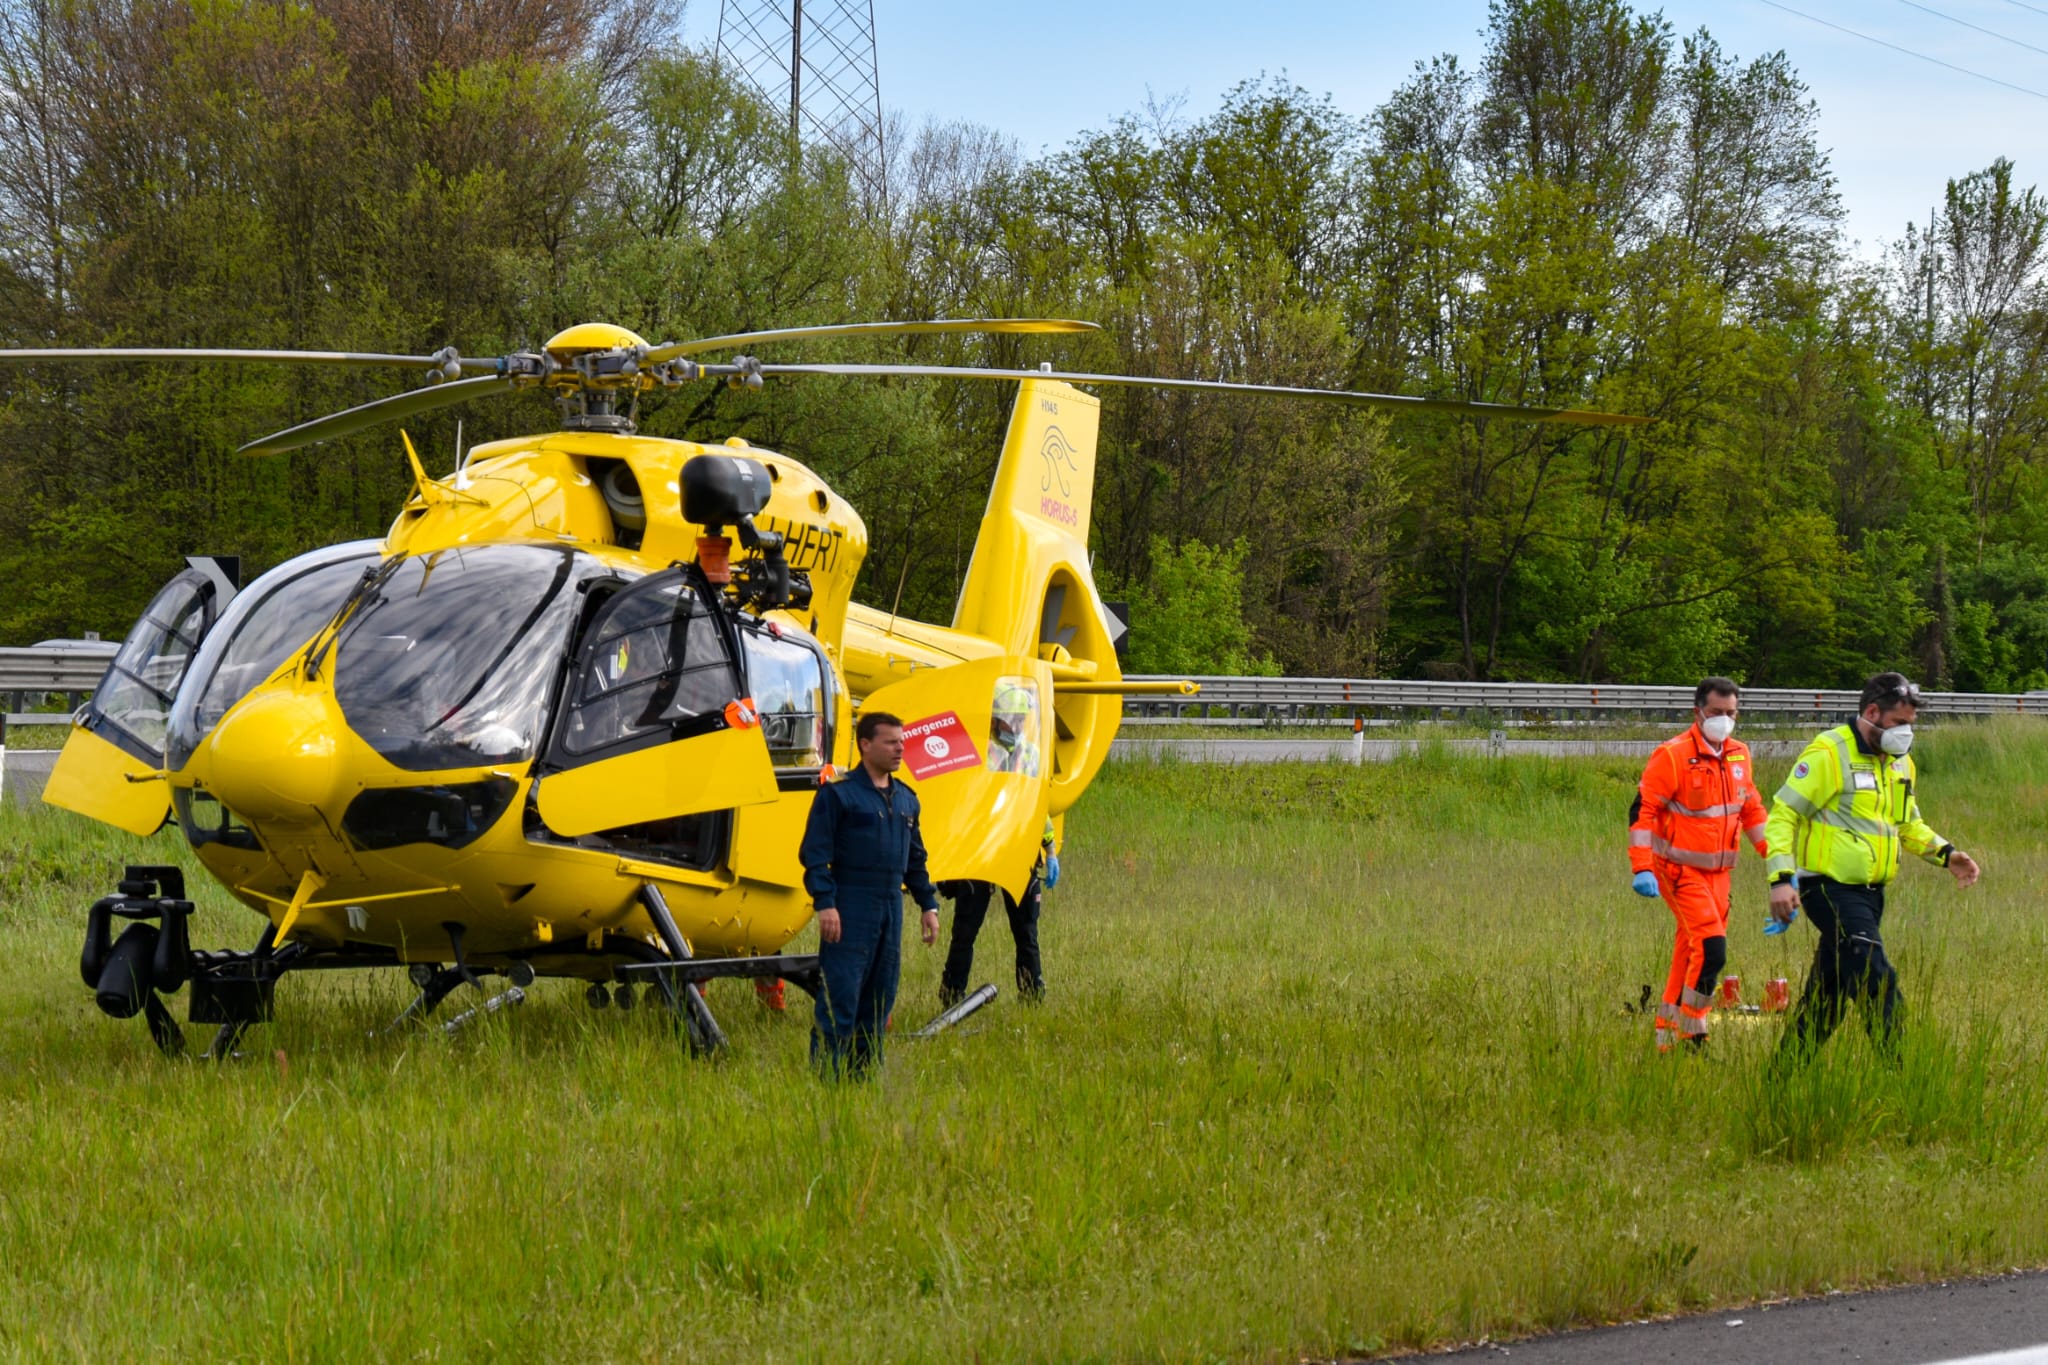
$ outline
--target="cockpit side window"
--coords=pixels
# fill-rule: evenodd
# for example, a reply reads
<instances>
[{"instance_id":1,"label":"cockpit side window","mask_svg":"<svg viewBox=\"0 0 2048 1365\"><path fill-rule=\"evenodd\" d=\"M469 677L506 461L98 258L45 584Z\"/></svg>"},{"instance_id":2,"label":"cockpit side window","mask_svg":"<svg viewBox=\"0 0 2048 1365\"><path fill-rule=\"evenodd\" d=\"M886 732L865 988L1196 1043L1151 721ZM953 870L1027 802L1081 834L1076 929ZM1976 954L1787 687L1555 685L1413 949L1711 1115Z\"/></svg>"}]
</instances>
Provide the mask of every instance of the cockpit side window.
<instances>
[{"instance_id":1,"label":"cockpit side window","mask_svg":"<svg viewBox=\"0 0 2048 1365\"><path fill-rule=\"evenodd\" d=\"M723 723L724 707L740 696L737 671L717 611L684 575L676 571L640 581L600 606L579 648L572 686L557 733L553 762L570 766L711 730Z\"/></svg>"},{"instance_id":2,"label":"cockpit side window","mask_svg":"<svg viewBox=\"0 0 2048 1365\"><path fill-rule=\"evenodd\" d=\"M776 768L814 773L829 761L832 750L832 675L820 648L806 636L758 621L747 621L740 632L747 666L747 686Z\"/></svg>"},{"instance_id":3,"label":"cockpit side window","mask_svg":"<svg viewBox=\"0 0 2048 1365\"><path fill-rule=\"evenodd\" d=\"M725 707L741 695L729 631L689 575L672 569L622 586L593 608L579 644L545 766L563 770L709 732L724 724ZM548 831L530 804L526 821L527 837L702 870L716 867L725 854L733 825L730 811L713 810L565 839Z\"/></svg>"},{"instance_id":4,"label":"cockpit side window","mask_svg":"<svg viewBox=\"0 0 2048 1365\"><path fill-rule=\"evenodd\" d=\"M182 573L158 593L129 632L90 704L96 728L153 766L161 763L173 701L187 668L217 616L213 584L197 573Z\"/></svg>"}]
</instances>

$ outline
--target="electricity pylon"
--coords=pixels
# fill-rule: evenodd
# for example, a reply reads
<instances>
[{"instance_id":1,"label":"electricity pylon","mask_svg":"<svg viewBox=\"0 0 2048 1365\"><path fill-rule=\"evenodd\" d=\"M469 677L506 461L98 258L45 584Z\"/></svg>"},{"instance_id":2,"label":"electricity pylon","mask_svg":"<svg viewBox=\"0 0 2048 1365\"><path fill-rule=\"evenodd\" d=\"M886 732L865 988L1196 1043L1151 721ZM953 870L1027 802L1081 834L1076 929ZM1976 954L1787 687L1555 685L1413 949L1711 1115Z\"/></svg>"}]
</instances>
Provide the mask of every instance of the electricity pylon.
<instances>
[{"instance_id":1,"label":"electricity pylon","mask_svg":"<svg viewBox=\"0 0 2048 1365\"><path fill-rule=\"evenodd\" d=\"M744 74L772 103L787 104L792 136L797 139L822 138L844 153L871 193L884 189L884 143L872 0L721 0L717 58Z\"/></svg>"}]
</instances>

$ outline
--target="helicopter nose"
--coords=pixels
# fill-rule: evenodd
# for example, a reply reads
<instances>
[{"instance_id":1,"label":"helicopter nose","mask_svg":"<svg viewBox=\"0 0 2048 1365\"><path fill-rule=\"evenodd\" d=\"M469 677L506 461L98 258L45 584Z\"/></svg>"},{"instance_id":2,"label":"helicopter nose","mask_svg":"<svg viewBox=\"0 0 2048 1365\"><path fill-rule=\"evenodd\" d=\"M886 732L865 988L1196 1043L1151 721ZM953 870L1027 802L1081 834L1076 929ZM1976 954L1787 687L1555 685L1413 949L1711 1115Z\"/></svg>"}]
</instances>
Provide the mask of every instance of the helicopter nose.
<instances>
[{"instance_id":1,"label":"helicopter nose","mask_svg":"<svg viewBox=\"0 0 2048 1365\"><path fill-rule=\"evenodd\" d=\"M338 739L344 724L331 693L322 689L272 692L251 697L218 725L211 739L211 789L221 802L246 819L304 819L332 804L339 794L343 775Z\"/></svg>"}]
</instances>

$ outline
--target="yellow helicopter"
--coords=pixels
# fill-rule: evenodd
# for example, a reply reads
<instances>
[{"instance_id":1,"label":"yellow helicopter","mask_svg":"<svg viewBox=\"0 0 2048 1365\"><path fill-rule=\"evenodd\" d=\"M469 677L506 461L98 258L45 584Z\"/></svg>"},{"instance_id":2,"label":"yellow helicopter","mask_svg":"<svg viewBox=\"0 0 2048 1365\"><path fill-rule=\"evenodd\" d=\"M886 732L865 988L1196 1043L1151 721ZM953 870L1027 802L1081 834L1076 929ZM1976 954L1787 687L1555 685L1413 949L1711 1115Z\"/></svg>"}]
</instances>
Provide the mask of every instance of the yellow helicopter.
<instances>
[{"instance_id":1,"label":"yellow helicopter","mask_svg":"<svg viewBox=\"0 0 2048 1365\"><path fill-rule=\"evenodd\" d=\"M1279 394L1385 407L1592 424L1643 420L1603 413L1193 380L943 366L767 363L741 349L824 338L947 332L1074 334L1093 324L1045 319L975 319L790 328L653 346L622 326L579 324L534 350L497 357L172 349L0 350L0 364L127 360L383 365L425 369L431 384L250 442L246 454L273 454L480 397L539 387L558 402L561 431L476 446L450 475L431 478L404 436L415 484L384 539L327 546L280 564L237 592L217 571L181 573L152 599L75 724L44 792L47 802L140 835L175 820L206 870L264 922L253 950L195 951L180 869L136 866L89 913L80 973L109 1016L141 1015L167 1054L186 1042L162 997L189 985L188 1021L218 1026L208 1053L225 1057L248 1026L271 1018L275 983L288 972L350 968L408 969L420 993L396 1023L422 1018L465 983L488 997L462 1017L520 1002L536 976L582 980L591 1005L629 1004L639 983L683 1019L700 1049L724 1041L699 988L718 976L786 979L816 993L816 957L782 952L812 917L796 853L814 790L851 759L855 710L882 709L905 719L908 779L922 791L931 875L1024 891L1048 820L1058 829L1107 756L1127 694L1187 686L1124 681L1087 551L1100 403L1081 384ZM868 541L860 515L808 467L735 438L712 445L636 435L637 401L650 391L707 381L750 387L794 375L949 377L1015 384L1018 396L952 625L906 621L851 600Z\"/></svg>"}]
</instances>

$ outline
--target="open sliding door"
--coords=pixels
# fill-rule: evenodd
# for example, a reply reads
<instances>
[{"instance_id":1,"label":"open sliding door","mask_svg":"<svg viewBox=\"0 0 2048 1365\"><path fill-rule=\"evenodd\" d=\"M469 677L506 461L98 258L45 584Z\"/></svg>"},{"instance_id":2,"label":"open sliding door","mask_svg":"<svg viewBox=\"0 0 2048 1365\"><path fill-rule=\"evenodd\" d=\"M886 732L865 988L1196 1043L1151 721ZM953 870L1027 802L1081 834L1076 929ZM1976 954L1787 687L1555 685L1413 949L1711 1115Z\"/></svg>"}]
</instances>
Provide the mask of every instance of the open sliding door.
<instances>
[{"instance_id":1,"label":"open sliding door","mask_svg":"<svg viewBox=\"0 0 2048 1365\"><path fill-rule=\"evenodd\" d=\"M905 727L905 768L921 796L925 841L932 878L985 880L1021 897L1036 860L1048 811L1051 752L1051 675L1047 664L1015 656L998 656L925 671L871 693L860 706L863 714L881 711L899 716Z\"/></svg>"}]
</instances>

